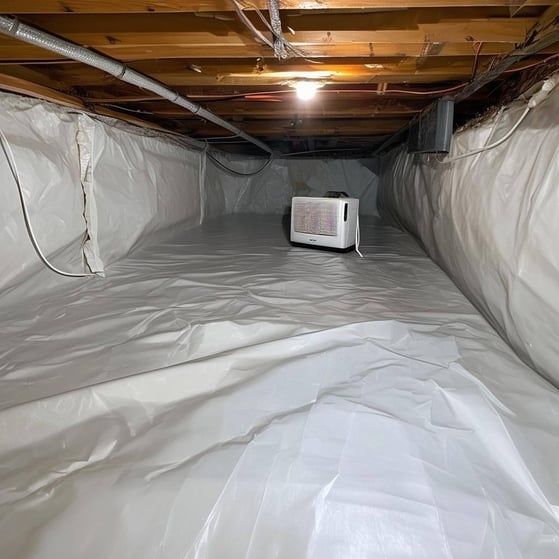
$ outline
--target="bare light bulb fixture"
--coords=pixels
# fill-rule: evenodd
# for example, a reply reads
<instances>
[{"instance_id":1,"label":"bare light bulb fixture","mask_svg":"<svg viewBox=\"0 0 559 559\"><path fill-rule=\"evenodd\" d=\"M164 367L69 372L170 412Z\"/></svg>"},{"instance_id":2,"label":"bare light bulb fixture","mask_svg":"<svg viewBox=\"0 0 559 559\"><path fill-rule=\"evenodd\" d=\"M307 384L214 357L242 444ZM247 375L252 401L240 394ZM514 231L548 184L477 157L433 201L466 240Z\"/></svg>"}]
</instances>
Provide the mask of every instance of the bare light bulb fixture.
<instances>
[{"instance_id":1,"label":"bare light bulb fixture","mask_svg":"<svg viewBox=\"0 0 559 559\"><path fill-rule=\"evenodd\" d=\"M295 87L296 93L299 99L304 100L310 100L314 98L316 94L317 90L320 86L320 84L310 81L303 80L295 83Z\"/></svg>"}]
</instances>

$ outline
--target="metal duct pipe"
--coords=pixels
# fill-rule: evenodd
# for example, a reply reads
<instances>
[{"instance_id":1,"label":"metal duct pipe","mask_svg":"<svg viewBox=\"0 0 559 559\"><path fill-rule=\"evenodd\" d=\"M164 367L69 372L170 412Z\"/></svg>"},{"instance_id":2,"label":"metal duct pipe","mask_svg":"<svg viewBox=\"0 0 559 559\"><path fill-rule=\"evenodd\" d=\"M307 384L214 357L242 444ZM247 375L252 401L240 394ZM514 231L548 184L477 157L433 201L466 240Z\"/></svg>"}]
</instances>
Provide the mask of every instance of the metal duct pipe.
<instances>
[{"instance_id":1,"label":"metal duct pipe","mask_svg":"<svg viewBox=\"0 0 559 559\"><path fill-rule=\"evenodd\" d=\"M209 121L228 130L237 136L255 145L267 153L272 154L272 149L264 143L243 131L237 127L169 88L164 84L130 68L126 64L66 40L60 38L21 22L17 18L0 15L0 32L20 40L59 54L64 57L78 61L106 72L123 81L149 91L188 110L201 118Z\"/></svg>"},{"instance_id":2,"label":"metal duct pipe","mask_svg":"<svg viewBox=\"0 0 559 559\"><path fill-rule=\"evenodd\" d=\"M279 5L278 0L268 0L268 9L272 28L273 28L275 36L274 41L274 56L279 59L284 59L288 57L284 41L282 39L282 28L279 10Z\"/></svg>"}]
</instances>

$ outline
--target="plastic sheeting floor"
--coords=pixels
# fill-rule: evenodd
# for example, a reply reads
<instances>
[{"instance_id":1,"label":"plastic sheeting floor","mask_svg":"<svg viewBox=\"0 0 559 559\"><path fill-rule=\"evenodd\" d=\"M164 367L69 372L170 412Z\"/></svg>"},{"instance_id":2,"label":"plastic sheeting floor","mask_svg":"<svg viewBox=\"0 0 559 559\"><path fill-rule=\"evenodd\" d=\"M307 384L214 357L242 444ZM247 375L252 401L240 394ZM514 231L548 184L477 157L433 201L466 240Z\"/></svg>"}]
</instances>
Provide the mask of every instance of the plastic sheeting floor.
<instances>
[{"instance_id":1,"label":"plastic sheeting floor","mask_svg":"<svg viewBox=\"0 0 559 559\"><path fill-rule=\"evenodd\" d=\"M230 216L207 224L176 239L138 251L110 268L107 279L67 280L47 296L35 296L1 307L0 518L0 557L9 558L204 558L219 559L250 558L426 558L559 558L559 392L521 363L450 281L407 234L370 222L363 224L365 258L289 247L279 216Z\"/></svg>"}]
</instances>

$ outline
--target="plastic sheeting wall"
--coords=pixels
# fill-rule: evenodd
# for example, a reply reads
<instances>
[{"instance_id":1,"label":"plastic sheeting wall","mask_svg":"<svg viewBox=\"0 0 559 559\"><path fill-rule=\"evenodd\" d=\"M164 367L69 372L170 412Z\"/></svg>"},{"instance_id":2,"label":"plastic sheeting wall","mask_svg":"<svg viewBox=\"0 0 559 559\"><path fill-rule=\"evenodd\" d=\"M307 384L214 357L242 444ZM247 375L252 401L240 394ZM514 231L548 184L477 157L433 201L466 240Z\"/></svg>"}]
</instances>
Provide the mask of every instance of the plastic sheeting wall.
<instances>
[{"instance_id":1,"label":"plastic sheeting wall","mask_svg":"<svg viewBox=\"0 0 559 559\"><path fill-rule=\"evenodd\" d=\"M101 268L129 252L137 243L147 236L180 222L182 227L187 228L200 224L202 212L200 190L204 186L200 182L201 153L188 150L162 137L149 137L139 131L122 130L82 116L83 139L91 145L91 172L84 185L89 229L95 261Z\"/></svg>"},{"instance_id":2,"label":"plastic sheeting wall","mask_svg":"<svg viewBox=\"0 0 559 559\"><path fill-rule=\"evenodd\" d=\"M82 114L44 102L6 94L0 95L0 124L13 150L33 228L40 246L51 261L65 271L85 272L85 261L93 271L102 271L106 265L125 255L137 244L155 234L177 224L184 228L200 224L204 214L201 199L204 165L202 153L185 148L165 137L122 124L111 126ZM31 246L25 227L16 186L3 153L0 153L0 261L2 265L0 288L5 294L44 268ZM35 283L40 290L65 280L50 272Z\"/></svg>"},{"instance_id":3,"label":"plastic sheeting wall","mask_svg":"<svg viewBox=\"0 0 559 559\"><path fill-rule=\"evenodd\" d=\"M296 159L281 158L273 161L265 171L253 177L241 177L221 172L212 164L208 163L208 186L219 185L223 192L223 213L286 213L291 204L291 198L296 195L305 196L322 196L328 190L345 191L351 196L360 198L360 213L366 215L377 215L376 202L378 177L356 160ZM262 160L242 160L235 158L224 159L222 155L220 159L229 166L244 173L252 172L262 166Z\"/></svg>"},{"instance_id":4,"label":"plastic sheeting wall","mask_svg":"<svg viewBox=\"0 0 559 559\"><path fill-rule=\"evenodd\" d=\"M524 358L555 384L559 384L559 273L559 127L556 122L559 111L559 90L556 89L547 100L533 110L512 137L503 144L487 152L450 163L439 162L435 157L407 155L403 150L393 152L384 160L379 197L382 211L389 214L420 238L430 256L438 262ZM499 139L514 125L526 105L521 99L487 123L454 135L450 157L461 154Z\"/></svg>"},{"instance_id":5,"label":"plastic sheeting wall","mask_svg":"<svg viewBox=\"0 0 559 559\"><path fill-rule=\"evenodd\" d=\"M32 222L41 248L59 267L72 272L83 272L86 260L90 269L99 273L146 240L172 233L174 228L186 229L200 224L205 220L229 213L285 213L293 194L322 194L327 190L343 190L361 198L361 213L376 213L376 176L356 161L276 160L262 173L251 177L239 177L222 171L206 157L205 152L184 147L169 137L122 124L108 124L79 113L40 101L5 94L0 96L0 124L12 146L19 169ZM0 176L3 180L0 192L0 259L3 269L0 279L0 291L19 284L24 276L30 276L43 267L27 238L16 188L4 158L0 153ZM261 167L263 159L228 159L226 164L245 173ZM64 281L50 274L36 282L39 289Z\"/></svg>"},{"instance_id":6,"label":"plastic sheeting wall","mask_svg":"<svg viewBox=\"0 0 559 559\"><path fill-rule=\"evenodd\" d=\"M53 105L9 95L1 95L0 100L0 126L10 143L19 171L31 219L42 248L55 264L69 271L78 272L83 270L81 247L86 231L83 194L80 187L80 168L78 146L76 140L78 129L76 119L65 110ZM43 267L29 241L23 220L17 188L3 153L0 149L0 290L9 288Z\"/></svg>"},{"instance_id":7,"label":"plastic sheeting wall","mask_svg":"<svg viewBox=\"0 0 559 559\"><path fill-rule=\"evenodd\" d=\"M67 188L83 198L91 232L89 255L98 242L100 259L119 259L107 267L106 278L62 279L56 289L31 295L27 286L14 303L0 297L0 557L37 559L151 557L166 559L356 558L370 557L423 559L520 558L555 559L559 553L557 460L559 392L521 362L409 236L369 218L362 221L364 257L291 247L283 231L281 216L226 216L188 231L177 231L227 211L282 211L291 191L282 178L302 177L293 189L308 193L337 188L374 197L374 181L355 162L275 164L267 173L252 179L229 180L199 155L199 174L194 173L196 161L166 142L97 126L90 143L87 130L78 122L79 163ZM157 243L146 242L172 227L177 234ZM34 278L36 284L55 276L43 268ZM49 180L48 173L27 183L32 189ZM18 155L23 164L33 166L30 156ZM347 182L326 180L337 172Z\"/></svg>"}]
</instances>

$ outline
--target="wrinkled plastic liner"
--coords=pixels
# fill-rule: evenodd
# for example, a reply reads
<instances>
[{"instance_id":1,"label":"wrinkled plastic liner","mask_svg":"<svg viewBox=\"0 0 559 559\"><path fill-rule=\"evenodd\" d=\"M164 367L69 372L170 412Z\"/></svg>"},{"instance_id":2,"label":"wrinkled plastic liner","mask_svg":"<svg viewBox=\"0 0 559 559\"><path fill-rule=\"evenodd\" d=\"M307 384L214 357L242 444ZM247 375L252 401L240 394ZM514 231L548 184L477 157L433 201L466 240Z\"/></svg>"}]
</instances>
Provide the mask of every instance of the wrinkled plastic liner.
<instances>
[{"instance_id":1,"label":"wrinkled plastic liner","mask_svg":"<svg viewBox=\"0 0 559 559\"><path fill-rule=\"evenodd\" d=\"M27 299L1 308L0 556L4 558L252 558L528 558L548 559L559 557L558 488L559 392L521 362L451 282L406 234L370 221L362 223L364 257L290 247L279 216L240 216L224 217L157 246L146 248L107 268L107 279L70 280L46 296Z\"/></svg>"},{"instance_id":2,"label":"wrinkled plastic liner","mask_svg":"<svg viewBox=\"0 0 559 559\"><path fill-rule=\"evenodd\" d=\"M548 97L531 111L509 139L495 148L452 162L432 156L408 155L399 147L384 159L379 200L385 214L389 214L421 240L429 255L442 267L524 359L559 388L559 298L559 127L556 122L559 111L559 86ZM497 142L511 131L527 108L524 95L505 109L473 127L457 132L453 138L450 160Z\"/></svg>"}]
</instances>

